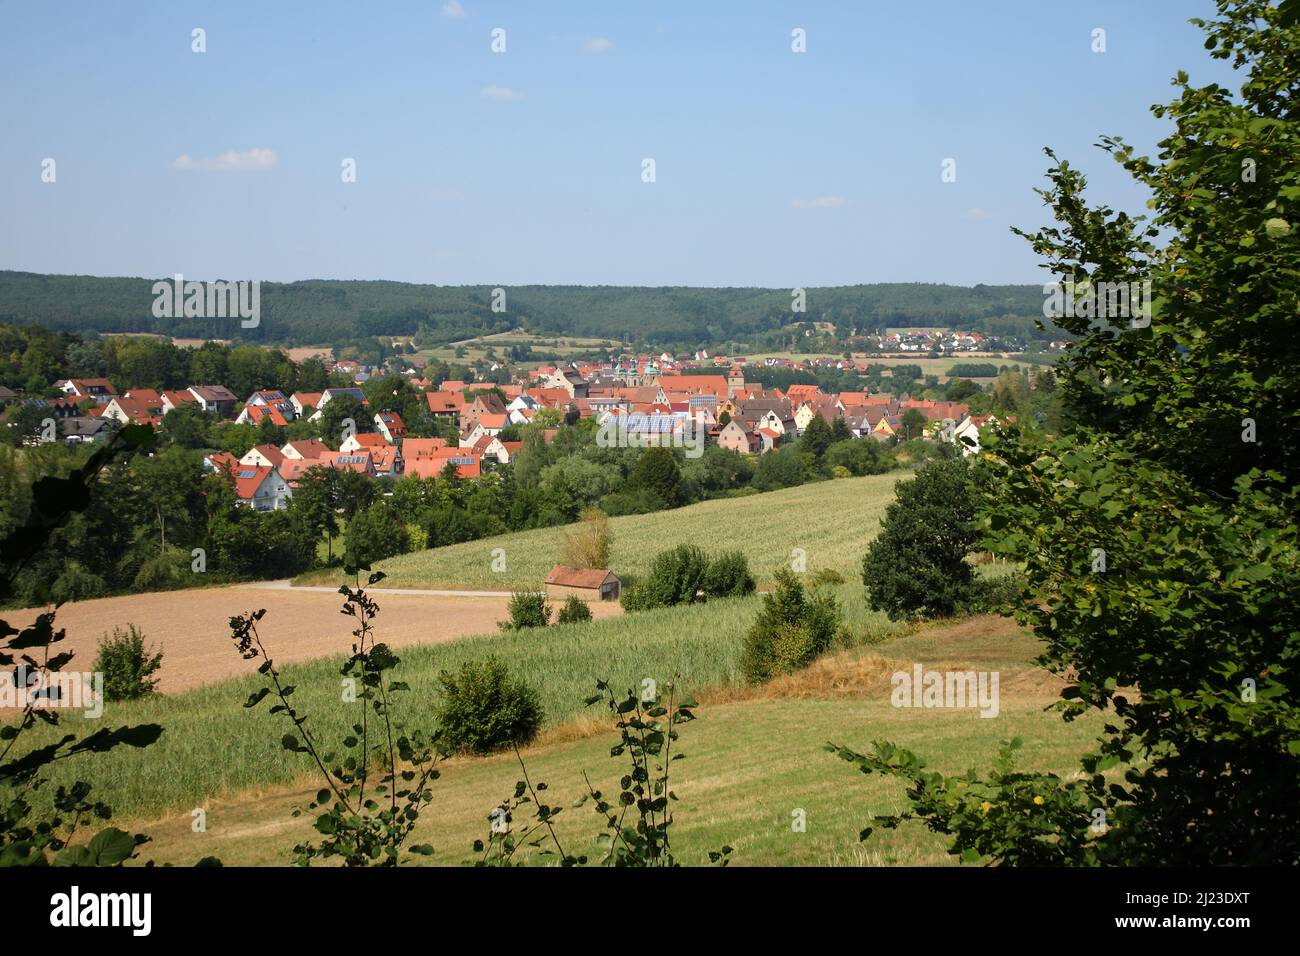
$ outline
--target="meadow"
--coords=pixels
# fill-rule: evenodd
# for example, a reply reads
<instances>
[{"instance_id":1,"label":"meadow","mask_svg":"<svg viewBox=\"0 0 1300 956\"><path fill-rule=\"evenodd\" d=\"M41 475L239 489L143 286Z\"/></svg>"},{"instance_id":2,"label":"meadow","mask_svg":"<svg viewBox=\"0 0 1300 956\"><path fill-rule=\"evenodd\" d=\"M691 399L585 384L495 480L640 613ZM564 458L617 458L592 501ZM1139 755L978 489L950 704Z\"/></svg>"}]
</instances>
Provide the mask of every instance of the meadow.
<instances>
[{"instance_id":1,"label":"meadow","mask_svg":"<svg viewBox=\"0 0 1300 956\"><path fill-rule=\"evenodd\" d=\"M462 662L495 655L539 690L547 727L553 731L584 718L584 703L598 678L610 679L616 687L633 687L649 676L661 683L676 681L686 694L737 687L741 682L739 666L743 637L759 610L759 596L642 612L586 623L463 638L452 642L401 648L398 678L411 686L398 707L413 728L432 729L429 705L437 692L440 671L457 669ZM269 705L247 710L240 705L262 684L256 674L177 694L107 704L103 719L112 725L157 723L166 728L159 742L144 751L127 748L58 764L49 776L56 785L78 779L93 780L96 796L122 813L140 815L199 806L208 797L293 783L307 770L302 758L282 750L279 738L288 730L283 717L269 714ZM339 669L351 644L349 619L338 617L338 655L284 666L282 681L295 687L294 706L311 715L309 727L323 741L339 741L357 715L352 704L343 702ZM845 585L837 587L853 642L871 642L897 630L883 615L867 610L862 586ZM39 728L24 735L22 750L51 740L56 732L96 730L75 712L58 728ZM268 592L268 612L258 628L269 639L277 626L274 596ZM375 637L383 642L382 596Z\"/></svg>"},{"instance_id":2,"label":"meadow","mask_svg":"<svg viewBox=\"0 0 1300 956\"><path fill-rule=\"evenodd\" d=\"M1089 717L1069 724L1045 708L1055 697L1060 684L1028 662L1040 647L1032 637L1001 618L978 618L907 631L891 631L884 642L839 650L803 672L758 688L729 687L703 692L697 720L683 726L678 750L688 756L674 765L674 850L683 864L706 864L708 850L733 846L733 865L954 865L945 837L914 824L858 841L872 814L897 812L905 806L903 783L860 773L821 748L827 740L868 751L873 741L887 739L917 751L933 769L949 773L990 766L1001 741L1019 736L1026 744L1017 754L1017 767L1071 775L1098 732L1100 719ZM126 818L153 838L141 858L185 865L211 853L230 865L284 865L294 844L312 836L308 818L291 816L315 791L315 784L303 778L294 783L180 803L174 811ZM522 751L530 779L548 783L547 799L563 809L555 824L567 851L596 855L594 840L602 825L590 806L572 806L585 791L584 773L598 789L612 790L624 768L608 751L617 738L606 711L598 710L581 722L571 722ZM484 758L455 758L445 763L414 839L432 843L436 852L420 863L457 866L472 858L471 843L486 836L487 812L512 793L521 770L513 753ZM999 716L985 719L970 710L911 710L889 705L889 674L916 661L935 667L997 669L1003 675ZM745 602L684 611L661 620L663 626L717 618L724 628ZM193 833L191 807L206 809L207 832ZM584 680L573 677L572 691L585 694ZM549 859L534 855L529 862L543 864Z\"/></svg>"},{"instance_id":3,"label":"meadow","mask_svg":"<svg viewBox=\"0 0 1300 956\"><path fill-rule=\"evenodd\" d=\"M610 519L613 541L610 568L621 576L643 576L655 554L680 542L693 542L710 551L742 550L760 584L770 581L778 566L790 566L795 548L802 549L807 571L833 570L848 580L860 579L862 558L867 543L876 535L885 509L894 496L894 484L911 476L898 471L881 475L812 483L789 489L748 496L707 501L674 510ZM540 586L553 565L560 562L564 541L571 528L557 527L513 533L399 556L374 565L387 575L383 587L442 588L507 591ZM343 580L339 571L315 571L301 576L295 583L312 584L334 583ZM504 553L504 570L496 571L498 555Z\"/></svg>"}]
</instances>

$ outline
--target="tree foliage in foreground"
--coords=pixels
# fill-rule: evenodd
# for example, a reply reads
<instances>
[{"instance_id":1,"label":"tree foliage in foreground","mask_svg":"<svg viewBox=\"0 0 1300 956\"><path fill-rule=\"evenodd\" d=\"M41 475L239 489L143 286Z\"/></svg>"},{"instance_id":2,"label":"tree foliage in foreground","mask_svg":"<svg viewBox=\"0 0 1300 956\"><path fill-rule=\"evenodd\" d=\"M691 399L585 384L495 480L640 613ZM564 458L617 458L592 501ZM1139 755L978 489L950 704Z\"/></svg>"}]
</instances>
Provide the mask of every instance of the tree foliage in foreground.
<instances>
[{"instance_id":1,"label":"tree foliage in foreground","mask_svg":"<svg viewBox=\"0 0 1300 956\"><path fill-rule=\"evenodd\" d=\"M870 755L831 747L864 771L907 779L911 809L875 822L891 827L913 817L954 838L949 851L967 860L1069 864L1294 864L1300 853L1300 717L1296 707L1300 651L1300 544L1297 540L1300 368L1294 325L1300 297L1300 13L1257 0L1218 0L1218 20L1203 23L1209 50L1246 74L1238 96L1218 86L1196 88L1180 73L1177 100L1154 111L1175 123L1153 162L1114 137L1102 144L1152 195L1149 221L1086 202L1083 177L1063 161L1054 165L1044 197L1058 223L1028 236L1055 275L1099 283L1151 279L1154 305L1149 326L1062 319L1077 340L1067 351L1060 378L1079 428L1050 442L1010 428L989 444L985 466L996 494L983 502L980 518L990 546L1025 564L1028 584L1018 616L1047 643L1042 663L1069 680L1058 706L1066 720L1096 711L1105 714L1105 731L1076 779L1013 770L1009 743L992 775L947 777L927 770L919 756L881 741Z\"/></svg>"}]
</instances>

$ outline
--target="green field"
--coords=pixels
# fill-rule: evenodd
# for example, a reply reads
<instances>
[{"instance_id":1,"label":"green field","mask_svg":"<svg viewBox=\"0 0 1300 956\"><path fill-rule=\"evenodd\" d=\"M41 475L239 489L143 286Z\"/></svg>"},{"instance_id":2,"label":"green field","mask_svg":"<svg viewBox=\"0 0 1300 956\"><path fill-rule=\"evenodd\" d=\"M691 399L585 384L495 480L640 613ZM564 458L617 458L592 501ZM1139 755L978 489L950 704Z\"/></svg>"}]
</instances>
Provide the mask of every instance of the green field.
<instances>
[{"instance_id":1,"label":"green field","mask_svg":"<svg viewBox=\"0 0 1300 956\"><path fill-rule=\"evenodd\" d=\"M759 610L759 596L624 615L590 623L490 635L403 649L400 678L412 687L403 702L412 725L427 725L439 672L495 653L540 692L547 726L555 728L581 717L596 678L608 678L620 685L638 686L647 676L662 682L675 680L691 694L737 685L742 638ZM117 749L109 755L62 763L50 778L63 784L81 775L94 782L96 795L120 811L141 814L198 805L206 796L290 783L305 769L301 758L280 749L279 739L288 728L264 706L250 711L240 706L261 684L255 674L181 694L107 705L104 719L114 724L158 723L166 729L160 741L148 750ZM339 616L337 657L285 666L283 681L296 686L295 705L311 716L311 728L326 740L339 740L356 715L353 705L341 702L339 667L351 644L348 620ZM840 586L847 623L856 641L872 641L896 630L883 615L867 610L861 586ZM259 629L271 638L277 625L274 602L268 600L268 612ZM55 731L41 727L23 738L25 748L50 739ZM383 610L376 621L377 640L383 641Z\"/></svg>"},{"instance_id":2,"label":"green field","mask_svg":"<svg viewBox=\"0 0 1300 956\"><path fill-rule=\"evenodd\" d=\"M881 475L812 483L794 488L738 498L713 500L669 511L610 519L613 538L611 569L621 576L644 574L655 553L681 542L695 543L709 551L739 549L747 555L752 571L761 582L769 580L779 566L791 564L793 548L804 549L807 571L836 570L847 580L860 579L862 558L867 544L876 535L885 507L893 499L895 483L910 476L906 473L894 472ZM387 574L384 587L447 588L508 591L540 585L553 565L560 561L564 538L572 529L559 527L515 533L399 556L375 566ZM300 576L297 583L330 583L343 580L339 572L319 571ZM504 551L505 571L493 571L495 549Z\"/></svg>"},{"instance_id":3,"label":"green field","mask_svg":"<svg viewBox=\"0 0 1300 956\"><path fill-rule=\"evenodd\" d=\"M539 353L564 357L590 353L594 351L604 352L622 347L618 340L558 335L534 335L526 332L512 331L462 340L443 346L418 350L415 354L424 359L439 359L450 363L475 361L484 359L488 349L493 349L498 358L504 358L509 348L516 345L529 346ZM460 358L455 355L458 347L463 349L464 353ZM539 362L526 364L545 364Z\"/></svg>"},{"instance_id":4,"label":"green field","mask_svg":"<svg viewBox=\"0 0 1300 956\"><path fill-rule=\"evenodd\" d=\"M950 865L945 838L916 825L883 832L864 845L856 837L871 814L896 812L904 805L902 783L862 775L820 748L827 740L866 750L874 740L887 739L916 749L934 769L950 772L989 767L1001 740L1022 736L1018 767L1070 775L1095 737L1101 721L1092 717L1068 724L1044 708L1055 696L1055 686L1029 663L1039 644L1004 620L983 618L897 635L883 643L839 652L801 674L753 692L702 694L698 720L683 727L680 748L688 758L675 764L675 849L684 864L704 864L708 851L727 843L735 848L733 865ZM229 864L284 864L294 843L311 836L309 822L290 816L316 789L307 778L290 785L207 798L199 791L176 800L171 813L118 815L154 837L142 858L184 864L213 853ZM448 761L415 838L435 845L431 865L457 865L470 858L471 841L484 835L486 813L512 791L520 771L513 755ZM593 853L600 822L591 809L569 807L582 792L584 771L598 788L612 788L623 767L608 754L616 736L604 718L600 724L549 738L523 752L532 779L546 781L554 804L565 807L557 827L570 852ZM1002 675L1001 712L988 720L970 711L919 711L890 707L888 674L915 661L930 665L998 669ZM737 603L671 614L649 628L661 643L673 625L693 630L697 642L710 619L741 617ZM250 758L251 736L216 713L230 739L222 748L224 767L231 770ZM262 726L264 760L283 762L271 726ZM208 831L198 835L190 829L192 807L206 808ZM585 693L577 662L568 678L574 693ZM792 830L793 813L804 811L806 832ZM263 719L244 712L236 717L254 727ZM221 694L233 699L245 689L225 685ZM185 769L174 765L154 775L164 777ZM422 683L412 699L423 698Z\"/></svg>"}]
</instances>

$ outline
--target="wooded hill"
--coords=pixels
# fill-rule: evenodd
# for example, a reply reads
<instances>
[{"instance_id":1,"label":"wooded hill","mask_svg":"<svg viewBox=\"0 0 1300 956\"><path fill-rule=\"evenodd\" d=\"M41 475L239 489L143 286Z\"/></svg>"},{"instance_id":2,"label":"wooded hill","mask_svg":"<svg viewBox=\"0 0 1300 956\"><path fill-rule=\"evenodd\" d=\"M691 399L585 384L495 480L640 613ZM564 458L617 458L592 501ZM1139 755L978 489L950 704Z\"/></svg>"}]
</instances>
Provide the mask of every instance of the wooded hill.
<instances>
[{"instance_id":1,"label":"wooded hill","mask_svg":"<svg viewBox=\"0 0 1300 956\"><path fill-rule=\"evenodd\" d=\"M385 281L308 280L291 283L261 283L261 325L242 330L237 319L157 318L153 315L153 279L54 275L0 271L0 322L40 325L52 330L79 332L155 332L186 338L220 338L286 345L328 344L365 337L419 335L424 344L439 344L522 327L540 333L602 338L667 347L708 347L721 342L750 339L797 321L832 322L841 336L887 327L953 327L1000 335L1034 336L1033 320L1042 315L1042 287L1029 285L967 287L914 283L880 284L807 289L807 313L792 314L790 289L586 286L512 286L505 289L506 312L493 312L490 286L438 286Z\"/></svg>"}]
</instances>

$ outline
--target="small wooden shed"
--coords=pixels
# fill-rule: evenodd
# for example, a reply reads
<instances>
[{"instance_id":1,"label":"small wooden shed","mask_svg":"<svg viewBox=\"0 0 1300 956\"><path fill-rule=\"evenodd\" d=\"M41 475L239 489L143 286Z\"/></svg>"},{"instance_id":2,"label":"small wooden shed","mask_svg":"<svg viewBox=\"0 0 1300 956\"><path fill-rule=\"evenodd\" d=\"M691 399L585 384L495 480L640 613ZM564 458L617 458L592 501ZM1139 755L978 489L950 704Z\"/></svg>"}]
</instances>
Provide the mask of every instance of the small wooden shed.
<instances>
[{"instance_id":1,"label":"small wooden shed","mask_svg":"<svg viewBox=\"0 0 1300 956\"><path fill-rule=\"evenodd\" d=\"M602 601L617 600L620 594L621 580L610 571L601 569L582 569L559 565L555 565L545 579L547 597L564 599L572 595L586 601Z\"/></svg>"}]
</instances>

